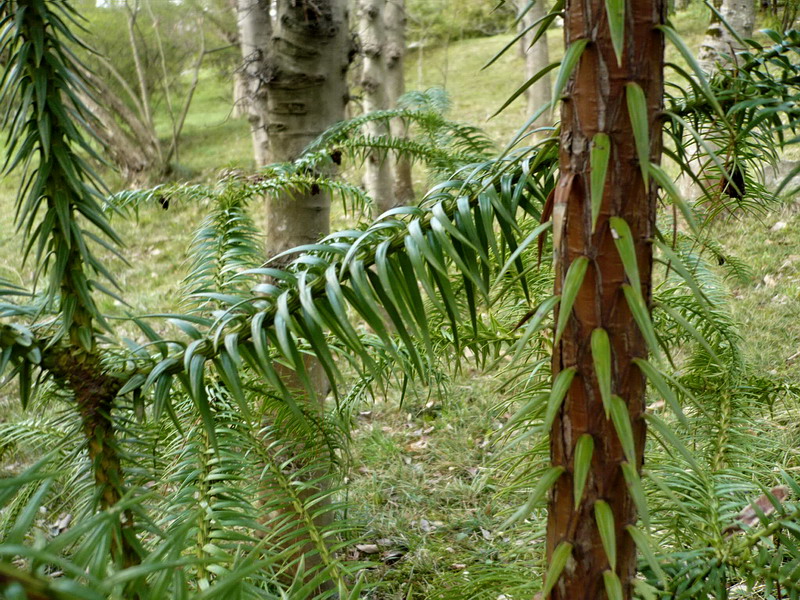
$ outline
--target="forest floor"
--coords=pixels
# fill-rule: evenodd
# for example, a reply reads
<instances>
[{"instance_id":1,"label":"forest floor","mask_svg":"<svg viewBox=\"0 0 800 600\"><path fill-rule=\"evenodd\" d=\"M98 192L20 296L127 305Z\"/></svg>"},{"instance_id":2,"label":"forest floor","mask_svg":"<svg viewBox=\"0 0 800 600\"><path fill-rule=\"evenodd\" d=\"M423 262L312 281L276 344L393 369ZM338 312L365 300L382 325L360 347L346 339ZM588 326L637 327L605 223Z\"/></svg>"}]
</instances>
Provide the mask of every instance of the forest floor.
<instances>
[{"instance_id":1,"label":"forest floor","mask_svg":"<svg viewBox=\"0 0 800 600\"><path fill-rule=\"evenodd\" d=\"M524 587L539 568L541 529L503 533L500 525L521 499L497 495L503 483L492 470L497 458L493 446L506 412L496 379L467 365L445 383L445 392L417 387L401 405L393 398L362 407L354 434L354 451L346 488L354 516L363 526L363 545L349 550L353 557L377 561L370 580L379 584L371 597L382 600L499 598L497 582ZM720 220L715 233L727 252L740 258L753 271L750 280L730 282L731 307L741 329L747 359L760 371L777 373L800 383L800 203L787 201L778 211L756 218ZM483 127L500 147L524 121L525 106L518 100L497 117L487 120L521 82L522 61L513 49L487 70L480 70L492 55L511 40L510 35L452 43L447 47L414 52L407 58L407 89L444 86L452 98L451 118ZM127 246L123 252L129 264L116 263L114 271L134 314L175 311L187 262L186 249L208 206L176 203L165 213L159 206L141 209L136 219L113 218ZM247 122L230 118L230 90L214 73L207 73L187 120L180 159L183 173L195 179L211 178L224 167L251 168L251 150ZM0 183L0 276L27 282L27 271L19 269L19 239L13 235L13 179ZM706 18L696 11L677 16L676 25L691 47L697 47ZM559 58L561 43L557 31L550 34L551 59ZM5 390L4 409L14 413L10 390ZM339 211L331 227L345 226L348 222ZM416 189L425 188L424 176L419 175ZM106 310L120 310L109 300ZM356 176L356 168L344 175Z\"/></svg>"}]
</instances>

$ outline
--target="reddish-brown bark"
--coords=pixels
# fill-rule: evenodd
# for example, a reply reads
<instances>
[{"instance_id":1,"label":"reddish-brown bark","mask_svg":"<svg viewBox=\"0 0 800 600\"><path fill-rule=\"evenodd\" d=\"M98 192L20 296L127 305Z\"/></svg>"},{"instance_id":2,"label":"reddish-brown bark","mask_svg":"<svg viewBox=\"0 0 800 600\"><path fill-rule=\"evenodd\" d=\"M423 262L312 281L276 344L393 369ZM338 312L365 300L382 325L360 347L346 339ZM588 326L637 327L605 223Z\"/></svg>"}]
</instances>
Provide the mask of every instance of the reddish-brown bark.
<instances>
[{"instance_id":1,"label":"reddish-brown bark","mask_svg":"<svg viewBox=\"0 0 800 600\"><path fill-rule=\"evenodd\" d=\"M626 461L613 424L605 415L595 375L590 344L592 331L600 327L608 331L612 352L612 391L626 402L634 434L637 457L637 469L641 469L645 436L644 411L645 379L631 359L648 355L645 342L632 317L621 288L627 280L609 225L609 217L622 217L632 229L644 299L649 303L651 295L652 237L654 229L656 198L655 184L645 191L626 102L625 83L636 82L645 92L650 130L650 161L658 163L661 152L660 111L663 93L663 36L656 27L665 19L665 0L638 0L626 2L624 57L620 68L613 50L604 0L567 0L564 32L566 45L581 39L590 40L564 93L561 114L560 180L553 208L556 293L560 293L568 267L576 258L586 256L590 262L569 322L553 356L553 375L572 366L578 370L551 431L551 461L567 470L553 488L549 506L547 541L548 558L561 541L573 544L572 555L549 598L569 600L606 598L603 576L609 565L594 517L594 502L603 499L611 506L615 520L618 575L623 585L623 596L628 599L636 565L636 547L624 527L636 522L636 509L619 466ZM591 139L599 132L608 134L612 145L602 205L595 233L592 229L589 191ZM592 434L595 444L592 466L580 504L573 505L573 459L576 440L584 433Z\"/></svg>"}]
</instances>

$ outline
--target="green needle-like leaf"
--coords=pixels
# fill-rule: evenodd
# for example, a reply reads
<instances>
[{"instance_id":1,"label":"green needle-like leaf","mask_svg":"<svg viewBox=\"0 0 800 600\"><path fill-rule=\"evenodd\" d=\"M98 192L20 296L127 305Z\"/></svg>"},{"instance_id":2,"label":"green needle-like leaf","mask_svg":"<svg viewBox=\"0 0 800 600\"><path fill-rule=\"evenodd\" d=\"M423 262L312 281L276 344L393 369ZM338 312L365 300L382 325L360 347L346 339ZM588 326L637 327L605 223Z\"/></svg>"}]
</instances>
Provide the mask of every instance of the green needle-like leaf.
<instances>
[{"instance_id":1,"label":"green needle-like leaf","mask_svg":"<svg viewBox=\"0 0 800 600\"><path fill-rule=\"evenodd\" d=\"M674 181L656 164L650 163L648 169L650 174L656 182L666 193L671 198L673 203L677 205L693 232L697 233L699 229L693 210L683 197Z\"/></svg>"},{"instance_id":2,"label":"green needle-like leaf","mask_svg":"<svg viewBox=\"0 0 800 600\"><path fill-rule=\"evenodd\" d=\"M564 467L551 467L542 475L525 504L516 511L502 526L503 529L507 528L516 523L527 518L541 501L563 473Z\"/></svg>"},{"instance_id":3,"label":"green needle-like leaf","mask_svg":"<svg viewBox=\"0 0 800 600\"><path fill-rule=\"evenodd\" d=\"M654 366L644 359L634 358L632 361L643 373L665 401L682 424L688 426L686 417L674 392L660 373Z\"/></svg>"},{"instance_id":4,"label":"green needle-like leaf","mask_svg":"<svg viewBox=\"0 0 800 600\"><path fill-rule=\"evenodd\" d=\"M644 557L650 567L662 583L666 585L667 578L665 573L659 563L654 551L654 544L646 533L632 525L627 525L626 530L634 541L637 547Z\"/></svg>"},{"instance_id":5,"label":"green needle-like leaf","mask_svg":"<svg viewBox=\"0 0 800 600\"><path fill-rule=\"evenodd\" d=\"M617 574L612 570L606 570L603 574L604 585L608 599L609 600L623 600L622 584Z\"/></svg>"},{"instance_id":6,"label":"green needle-like leaf","mask_svg":"<svg viewBox=\"0 0 800 600\"><path fill-rule=\"evenodd\" d=\"M638 159L646 190L648 189L649 181L650 148L649 123L647 107L647 100L641 86L634 82L628 82L626 86L626 98L629 116L633 132Z\"/></svg>"},{"instance_id":7,"label":"green needle-like leaf","mask_svg":"<svg viewBox=\"0 0 800 600\"><path fill-rule=\"evenodd\" d=\"M635 467L631 463L625 462L621 466L622 471L632 498L636 506L640 519L646 528L650 527L649 509L640 475Z\"/></svg>"},{"instance_id":8,"label":"green needle-like leaf","mask_svg":"<svg viewBox=\"0 0 800 600\"><path fill-rule=\"evenodd\" d=\"M628 305L635 320L653 355L657 357L660 355L660 349L651 318L650 313L639 291L633 289L629 284L623 284L622 289Z\"/></svg>"},{"instance_id":9,"label":"green needle-like leaf","mask_svg":"<svg viewBox=\"0 0 800 600\"><path fill-rule=\"evenodd\" d=\"M576 508L580 504L590 468L594 450L594 439L592 435L587 433L581 435L576 443L574 454L573 479L574 489L574 504Z\"/></svg>"},{"instance_id":10,"label":"green needle-like leaf","mask_svg":"<svg viewBox=\"0 0 800 600\"><path fill-rule=\"evenodd\" d=\"M641 284L634 242L631 231L627 223L624 219L617 217L611 217L610 222L613 239L623 263L626 275L631 286L635 290L641 290Z\"/></svg>"},{"instance_id":11,"label":"green needle-like leaf","mask_svg":"<svg viewBox=\"0 0 800 600\"><path fill-rule=\"evenodd\" d=\"M618 65L622 65L625 29L625 0L605 0L606 11L608 19L610 33Z\"/></svg>"},{"instance_id":12,"label":"green needle-like leaf","mask_svg":"<svg viewBox=\"0 0 800 600\"><path fill-rule=\"evenodd\" d=\"M568 391L577 370L575 367L570 367L558 373L555 378L548 402L543 428L547 431L549 431Z\"/></svg>"},{"instance_id":13,"label":"green needle-like leaf","mask_svg":"<svg viewBox=\"0 0 800 600\"><path fill-rule=\"evenodd\" d=\"M561 542L556 548L550 558L550 563L546 573L545 580L542 592L542 597L547 597L559 579L566 564L572 553L573 545L567 542Z\"/></svg>"},{"instance_id":14,"label":"green needle-like leaf","mask_svg":"<svg viewBox=\"0 0 800 600\"><path fill-rule=\"evenodd\" d=\"M656 29L661 30L679 52L683 58L693 71L695 76L701 87L704 97L716 111L718 117L724 121L726 120L725 113L721 107L715 93L711 90L705 73L697 61L693 52L689 48L675 29L669 26L663 25L659 25Z\"/></svg>"},{"instance_id":15,"label":"green needle-like leaf","mask_svg":"<svg viewBox=\"0 0 800 600\"><path fill-rule=\"evenodd\" d=\"M578 293L582 284L589 262L588 258L584 257L580 257L575 259L569 267L563 285L554 345L558 344L568 321Z\"/></svg>"},{"instance_id":16,"label":"green needle-like leaf","mask_svg":"<svg viewBox=\"0 0 800 600\"><path fill-rule=\"evenodd\" d=\"M592 232L595 231L597 220L601 209L610 155L610 139L608 135L602 132L596 134L593 139L590 157L591 174L590 175L590 190L592 214Z\"/></svg>"},{"instance_id":17,"label":"green needle-like leaf","mask_svg":"<svg viewBox=\"0 0 800 600\"><path fill-rule=\"evenodd\" d=\"M607 417L609 415L612 391L612 365L611 348L607 332L603 328L599 328L592 331L591 342L592 356L597 380L605 412Z\"/></svg>"},{"instance_id":18,"label":"green needle-like leaf","mask_svg":"<svg viewBox=\"0 0 800 600\"><path fill-rule=\"evenodd\" d=\"M595 518L602 544L612 570L616 570L616 540L614 515L608 503L603 500L596 500L594 507Z\"/></svg>"},{"instance_id":19,"label":"green needle-like leaf","mask_svg":"<svg viewBox=\"0 0 800 600\"><path fill-rule=\"evenodd\" d=\"M654 414L646 413L645 418L648 424L661 438L667 448L671 448L680 453L693 469L699 472L700 468L694 456L690 450L667 423Z\"/></svg>"},{"instance_id":20,"label":"green needle-like leaf","mask_svg":"<svg viewBox=\"0 0 800 600\"><path fill-rule=\"evenodd\" d=\"M621 397L612 395L611 410L611 418L620 441L624 453L629 463L635 464L636 460L636 454L634 438L627 405Z\"/></svg>"},{"instance_id":21,"label":"green needle-like leaf","mask_svg":"<svg viewBox=\"0 0 800 600\"><path fill-rule=\"evenodd\" d=\"M554 111L569 79L589 41L588 38L582 38L571 43L564 55L553 89L553 93L551 103L552 108Z\"/></svg>"}]
</instances>

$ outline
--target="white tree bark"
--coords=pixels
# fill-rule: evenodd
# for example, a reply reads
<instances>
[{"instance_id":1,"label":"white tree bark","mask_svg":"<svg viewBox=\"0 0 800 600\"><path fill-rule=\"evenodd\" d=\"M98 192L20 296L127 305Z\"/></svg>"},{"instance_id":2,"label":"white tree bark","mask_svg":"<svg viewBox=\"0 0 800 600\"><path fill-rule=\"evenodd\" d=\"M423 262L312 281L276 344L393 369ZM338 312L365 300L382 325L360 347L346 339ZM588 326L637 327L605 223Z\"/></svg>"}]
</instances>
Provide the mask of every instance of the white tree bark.
<instances>
[{"instance_id":1,"label":"white tree bark","mask_svg":"<svg viewBox=\"0 0 800 600\"><path fill-rule=\"evenodd\" d=\"M398 99L405 91L405 74L404 70L405 44L405 31L407 18L405 8L405 0L387 0L384 21L386 37L386 42L384 55L386 88L388 105L391 108L396 107ZM411 163L407 157L392 155L390 161L393 178L393 194L394 204L399 206L411 204L415 198L413 186ZM407 127L401 119L395 119L391 122L390 130L393 137L405 137L407 133Z\"/></svg>"},{"instance_id":2,"label":"white tree bark","mask_svg":"<svg viewBox=\"0 0 800 600\"><path fill-rule=\"evenodd\" d=\"M237 70L233 74L232 105L232 110L231 114L233 118L242 118L249 115L248 102L248 92L247 81L241 72Z\"/></svg>"},{"instance_id":3,"label":"white tree bark","mask_svg":"<svg viewBox=\"0 0 800 600\"><path fill-rule=\"evenodd\" d=\"M333 124L343 119L348 96L346 75L350 59L351 40L348 25L347 0L277 0L267 81L268 95L267 132L272 160L281 162L296 160L307 145ZM267 251L270 256L299 245L316 242L329 232L330 198L325 192L298 193L268 200L268 230Z\"/></svg>"},{"instance_id":4,"label":"white tree bark","mask_svg":"<svg viewBox=\"0 0 800 600\"><path fill-rule=\"evenodd\" d=\"M239 71L241 83L235 99L240 108L247 116L250 126L256 166L262 166L271 162L270 149L268 134L268 94L267 81L269 50L272 33L272 26L270 14L270 0L237 0L237 23L243 63Z\"/></svg>"},{"instance_id":5,"label":"white tree bark","mask_svg":"<svg viewBox=\"0 0 800 600\"><path fill-rule=\"evenodd\" d=\"M385 56L386 48L386 32L384 23L386 7L386 0L359 0L359 33L363 58L363 67L361 83L363 94L364 113L368 113L388 109L388 102ZM394 206L393 187L391 167L387 152L373 150L367 157L365 164L364 184L368 195L373 199L378 214ZM387 122L369 122L365 128L365 133L371 137L387 136L390 130Z\"/></svg>"},{"instance_id":6,"label":"white tree bark","mask_svg":"<svg viewBox=\"0 0 800 600\"><path fill-rule=\"evenodd\" d=\"M539 27L537 24L520 39L520 51L525 61L525 76L526 81L550 64L547 41L547 34L542 35L536 43L530 46ZM526 90L527 106L527 113L531 116L545 104L551 100L552 92L549 72ZM527 10L520 23L520 27L525 29L546 15L548 11L544 0L535 0L531 8ZM551 111L546 111L532 124L533 128L548 126L552 124L550 117ZM528 5L528 0L518 0L518 10L523 11Z\"/></svg>"},{"instance_id":7,"label":"white tree bark","mask_svg":"<svg viewBox=\"0 0 800 600\"><path fill-rule=\"evenodd\" d=\"M243 70L249 82L249 109L257 163L295 161L306 146L332 125L343 119L348 96L346 76L350 60L351 40L348 25L347 0L274 0L272 7L270 0L240 0L240 32L243 56L251 59ZM267 199L267 228L266 253L269 258L298 246L316 242L330 230L330 196L320 189L303 190L297 189ZM315 407L320 410L330 387L319 362L310 358L305 362L319 403ZM287 551L294 557L302 554L306 571L310 574L320 563L320 556L312 552L316 545L311 540L304 544L295 544ZM295 372L276 366L285 385L299 398L307 395ZM292 260L295 256L286 256L269 264L280 268ZM325 526L330 518L330 513L314 519L318 526ZM306 499L319 492L315 486L300 493ZM324 582L317 592L329 589L331 582ZM298 575L290 569L286 572L292 576ZM319 501L314 509L319 509L323 504ZM305 399L313 410L309 397Z\"/></svg>"},{"instance_id":8,"label":"white tree bark","mask_svg":"<svg viewBox=\"0 0 800 600\"><path fill-rule=\"evenodd\" d=\"M735 58L735 53L743 49L725 25L713 14L697 57L701 67L707 73L713 73L717 66ZM755 23L755 0L723 0L717 7L723 18L742 38L751 37Z\"/></svg>"}]
</instances>

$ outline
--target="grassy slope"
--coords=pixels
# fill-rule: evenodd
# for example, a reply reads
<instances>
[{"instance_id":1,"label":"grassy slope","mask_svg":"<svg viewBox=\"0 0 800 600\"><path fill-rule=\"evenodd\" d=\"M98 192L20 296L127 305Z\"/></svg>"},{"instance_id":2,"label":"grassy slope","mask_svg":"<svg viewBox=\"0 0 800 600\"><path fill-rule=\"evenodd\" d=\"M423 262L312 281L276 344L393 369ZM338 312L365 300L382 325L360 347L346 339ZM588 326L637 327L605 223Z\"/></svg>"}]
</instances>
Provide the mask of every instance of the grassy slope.
<instances>
[{"instance_id":1,"label":"grassy slope","mask_svg":"<svg viewBox=\"0 0 800 600\"><path fill-rule=\"evenodd\" d=\"M498 513L510 506L495 496L497 482L486 476L494 455L487 438L500 427L495 385L491 378L471 373L452 382L445 397L427 396L428 389L410 397L401 409L395 403L379 402L360 418L355 435L355 468L348 490L356 508L353 516L363 522L365 542L380 542L380 550L402 558L390 566L380 566L370 578L382 584L371 597L385 599L437 598L443 592L451 598L468 598L466 589L480 589L475 582L485 580L487 589L473 597L498 599L501 587L490 582L490 575L501 573L505 590L516 582L527 582L540 559L535 532L507 534L498 531L502 520ZM760 367L788 372L787 357L800 349L800 323L797 298L800 287L800 219L796 209L787 208L783 214L771 216L767 221L722 224L725 245L754 267L755 281L735 286L735 311L743 323L750 356ZM453 118L484 126L499 144L508 139L524 119L524 106L519 100L497 118L485 121L520 84L522 63L513 50L485 72L478 69L510 39L508 35L451 44L448 49L426 50L422 57L413 53L408 60L408 89L445 85L453 98ZM141 210L138 221L114 221L128 245L124 253L130 264L114 263L114 270L135 313L174 309L191 233L204 214L204 207L174 204L165 212L157 207ZM200 88L187 122L181 159L188 173L208 178L225 166L249 167L251 151L246 121L229 119L228 89L211 79ZM19 240L12 235L10 203L15 181L0 182L0 274L25 279L17 269ZM697 46L704 19L699 13L680 15L675 21L691 46ZM560 54L559 33L549 36L554 61ZM774 233L768 228L779 219L788 225Z\"/></svg>"}]
</instances>

